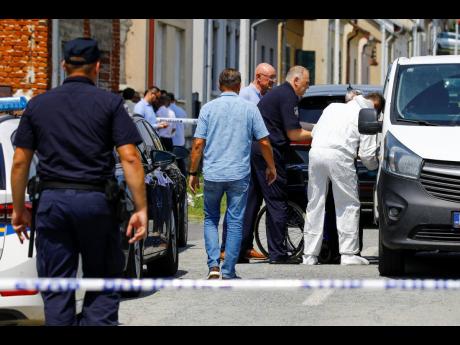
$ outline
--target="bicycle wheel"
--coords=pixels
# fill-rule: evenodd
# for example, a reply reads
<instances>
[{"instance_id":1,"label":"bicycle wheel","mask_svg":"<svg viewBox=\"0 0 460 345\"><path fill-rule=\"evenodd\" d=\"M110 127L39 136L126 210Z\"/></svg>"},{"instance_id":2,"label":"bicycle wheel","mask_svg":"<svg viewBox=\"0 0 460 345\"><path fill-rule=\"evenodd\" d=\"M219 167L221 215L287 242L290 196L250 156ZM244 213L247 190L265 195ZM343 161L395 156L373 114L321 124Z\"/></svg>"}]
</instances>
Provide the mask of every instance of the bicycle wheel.
<instances>
[{"instance_id":1,"label":"bicycle wheel","mask_svg":"<svg viewBox=\"0 0 460 345\"><path fill-rule=\"evenodd\" d=\"M288 200L288 205L287 212L288 216L287 225L287 231L286 244L288 252L293 256L302 255L304 242L303 239L303 233L305 213L302 210L298 205ZM267 256L269 255L268 250L266 217L267 209L266 204L258 213L254 228L255 241L260 252Z\"/></svg>"}]
</instances>

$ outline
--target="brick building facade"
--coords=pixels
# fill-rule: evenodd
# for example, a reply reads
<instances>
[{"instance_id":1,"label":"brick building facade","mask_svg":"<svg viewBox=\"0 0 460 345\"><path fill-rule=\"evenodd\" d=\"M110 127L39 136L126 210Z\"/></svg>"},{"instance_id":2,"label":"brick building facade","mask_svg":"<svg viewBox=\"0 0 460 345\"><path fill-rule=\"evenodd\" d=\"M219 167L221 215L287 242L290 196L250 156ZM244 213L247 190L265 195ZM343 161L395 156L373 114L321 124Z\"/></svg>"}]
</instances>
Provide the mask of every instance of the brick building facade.
<instances>
[{"instance_id":1,"label":"brick building facade","mask_svg":"<svg viewBox=\"0 0 460 345\"><path fill-rule=\"evenodd\" d=\"M101 51L101 69L97 83L100 87L117 93L120 80L120 19L63 19L55 21L46 19L0 19L0 86L10 86L14 95L18 90L35 95L45 92L51 87L53 68L52 45L57 44L58 59L54 59L59 65L63 58L62 49L65 42L78 37L91 37L98 40ZM57 81L60 85L65 77L64 71L58 66L53 70L58 71ZM58 37L53 37L52 23L59 25L59 29L55 31Z\"/></svg>"},{"instance_id":2,"label":"brick building facade","mask_svg":"<svg viewBox=\"0 0 460 345\"><path fill-rule=\"evenodd\" d=\"M13 93L20 89L25 91L32 90L33 94L38 94L48 90L50 83L50 27L47 19L2 19L0 22L0 85L11 86Z\"/></svg>"}]
</instances>

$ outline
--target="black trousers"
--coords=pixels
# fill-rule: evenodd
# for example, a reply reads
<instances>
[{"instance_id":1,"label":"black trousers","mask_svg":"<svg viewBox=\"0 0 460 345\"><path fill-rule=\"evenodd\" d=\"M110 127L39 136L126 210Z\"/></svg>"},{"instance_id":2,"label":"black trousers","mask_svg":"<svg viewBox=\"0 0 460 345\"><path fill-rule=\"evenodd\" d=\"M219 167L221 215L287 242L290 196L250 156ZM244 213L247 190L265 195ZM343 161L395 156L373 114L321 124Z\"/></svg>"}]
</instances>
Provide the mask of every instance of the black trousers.
<instances>
[{"instance_id":1,"label":"black trousers","mask_svg":"<svg viewBox=\"0 0 460 345\"><path fill-rule=\"evenodd\" d=\"M166 151L172 152L173 148L173 143L172 138L160 137L160 140L163 146Z\"/></svg>"},{"instance_id":2,"label":"black trousers","mask_svg":"<svg viewBox=\"0 0 460 345\"><path fill-rule=\"evenodd\" d=\"M115 219L112 205L107 200L105 194L101 192L69 189L47 189L42 192L36 214L36 244L37 254L36 258L38 277L63 278L76 278L80 253L82 260L83 278L121 278L124 265L124 257L121 245L121 233L118 224ZM118 325L119 293L108 291L87 291L84 298L81 319L77 320L75 314L75 292L70 290L65 292L41 292L44 303L46 325Z\"/></svg>"}]
</instances>

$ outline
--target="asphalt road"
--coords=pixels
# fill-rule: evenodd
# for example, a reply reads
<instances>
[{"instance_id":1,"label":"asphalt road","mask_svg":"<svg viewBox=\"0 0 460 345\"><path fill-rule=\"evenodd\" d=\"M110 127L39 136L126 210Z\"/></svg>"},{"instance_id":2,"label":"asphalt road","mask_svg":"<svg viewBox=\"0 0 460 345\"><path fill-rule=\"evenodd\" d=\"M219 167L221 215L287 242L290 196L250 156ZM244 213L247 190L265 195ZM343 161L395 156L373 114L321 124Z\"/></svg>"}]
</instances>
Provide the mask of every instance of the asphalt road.
<instances>
[{"instance_id":1,"label":"asphalt road","mask_svg":"<svg viewBox=\"0 0 460 345\"><path fill-rule=\"evenodd\" d=\"M258 291L236 290L228 291L220 290L214 291L181 289L183 290L162 290L152 293L143 293L140 297L122 300L119 313L121 325L297 325L460 325L460 292L453 291L363 290L282 290ZM304 265L271 265L266 262L254 262L236 265L237 274L246 279L380 279L377 268L378 258L378 231L373 227L364 230L364 245L362 254L371 262L370 266L351 266L329 265L308 266ZM460 279L460 256L456 254L441 254L428 253L418 255L407 263L407 278L449 278ZM202 233L202 224L190 224L188 246L180 251L179 268L176 278L187 279L205 279L207 274L206 256Z\"/></svg>"}]
</instances>

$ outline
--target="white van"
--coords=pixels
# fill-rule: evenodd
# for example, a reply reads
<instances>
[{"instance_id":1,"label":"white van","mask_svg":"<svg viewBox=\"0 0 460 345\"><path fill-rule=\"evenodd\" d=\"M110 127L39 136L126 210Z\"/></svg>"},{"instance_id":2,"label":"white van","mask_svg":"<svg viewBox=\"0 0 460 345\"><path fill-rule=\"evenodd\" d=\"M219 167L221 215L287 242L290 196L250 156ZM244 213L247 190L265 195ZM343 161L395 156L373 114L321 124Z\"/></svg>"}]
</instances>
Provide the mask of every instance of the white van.
<instances>
[{"instance_id":1,"label":"white van","mask_svg":"<svg viewBox=\"0 0 460 345\"><path fill-rule=\"evenodd\" d=\"M25 241L21 244L11 225L12 209L11 176L10 176L14 151L13 141L20 119L12 115L0 115L0 278L37 278L35 251L32 258L28 257L29 241ZM38 291L0 291L0 324L39 322L44 322L44 309L42 297ZM81 313L84 291L78 291L76 295L77 303L77 311ZM37 159L35 156L30 169L29 176L34 176ZM81 259L78 275L81 277ZM26 201L26 206L31 207L30 203ZM28 195L25 200L29 200Z\"/></svg>"},{"instance_id":2,"label":"white van","mask_svg":"<svg viewBox=\"0 0 460 345\"><path fill-rule=\"evenodd\" d=\"M390 68L385 82L384 95L386 102L385 108L378 122L378 115L374 109L364 109L360 112L359 129L362 134L378 134L380 145L379 159L380 163L374 200L375 207L374 213L379 226L379 270L381 275L399 275L404 273L405 257L417 251L435 250L460 252L460 56L424 56L411 58L397 58Z\"/></svg>"}]
</instances>

